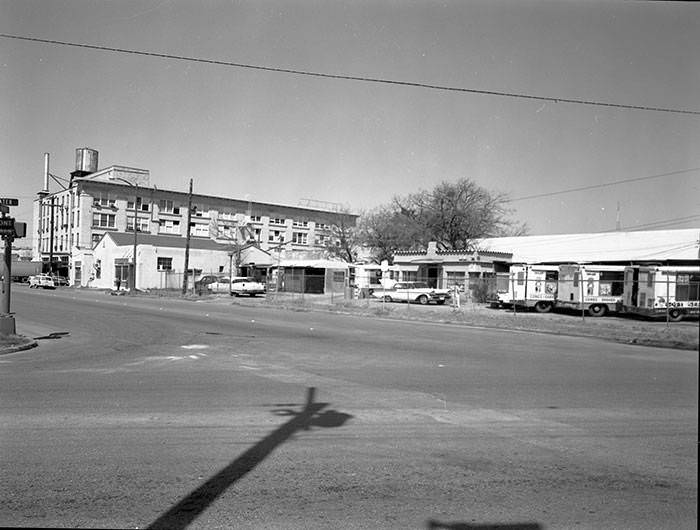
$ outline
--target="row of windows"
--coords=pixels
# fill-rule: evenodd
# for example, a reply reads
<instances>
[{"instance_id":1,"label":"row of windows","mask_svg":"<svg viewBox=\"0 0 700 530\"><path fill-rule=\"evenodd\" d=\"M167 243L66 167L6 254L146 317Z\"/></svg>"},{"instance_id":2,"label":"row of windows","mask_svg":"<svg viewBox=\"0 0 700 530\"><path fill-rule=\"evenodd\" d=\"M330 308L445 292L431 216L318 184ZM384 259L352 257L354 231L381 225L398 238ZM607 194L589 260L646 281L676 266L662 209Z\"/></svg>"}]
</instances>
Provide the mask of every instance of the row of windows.
<instances>
[{"instance_id":1,"label":"row of windows","mask_svg":"<svg viewBox=\"0 0 700 530\"><path fill-rule=\"evenodd\" d=\"M116 214L96 213L93 216L93 228L116 228ZM164 220L160 222L159 233L164 234L180 234L180 220ZM205 224L193 223L191 230L191 234L196 237L209 237L209 226ZM291 242L300 245L308 245L308 232L293 232ZM268 242L281 242L285 241L285 235L283 231L277 230L271 230L268 235ZM148 232L150 225L149 220L145 218L138 218L137 223L137 230L140 232ZM315 237L315 245L325 245L329 239L326 235L320 234ZM127 224L126 231L134 231L134 217L127 217ZM93 237L93 242L98 242L102 234L95 234ZM255 236L259 239L261 233L261 229L255 229Z\"/></svg>"},{"instance_id":2,"label":"row of windows","mask_svg":"<svg viewBox=\"0 0 700 530\"><path fill-rule=\"evenodd\" d=\"M159 200L158 204L160 213L179 215L181 210L181 206L177 205L171 200ZM94 198L94 204L100 206L113 208L116 200L108 195L101 195ZM151 211L151 204L142 197L136 197L136 210L143 212L147 212ZM296 228L309 228L309 221L305 220L292 220L292 226ZM268 224L285 226L287 220L283 218L279 218L271 217ZM220 213L219 218L223 220L232 220L236 219L236 214L230 213ZM203 211L195 205L193 208L193 217L204 217ZM331 229L329 225L325 223L316 223L316 228L320 230L326 230ZM262 216L255 215L250 217L250 222L262 223ZM134 200L132 198L127 200L127 210L134 211Z\"/></svg>"}]
</instances>

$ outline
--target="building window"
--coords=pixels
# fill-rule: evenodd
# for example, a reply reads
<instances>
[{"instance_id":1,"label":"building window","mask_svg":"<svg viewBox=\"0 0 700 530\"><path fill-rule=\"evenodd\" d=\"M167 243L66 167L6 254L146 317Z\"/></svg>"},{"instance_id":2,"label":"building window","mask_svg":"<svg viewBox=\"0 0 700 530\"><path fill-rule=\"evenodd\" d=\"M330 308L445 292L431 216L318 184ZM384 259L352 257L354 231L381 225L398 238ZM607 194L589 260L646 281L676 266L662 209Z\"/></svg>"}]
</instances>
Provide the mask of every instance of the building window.
<instances>
[{"instance_id":1,"label":"building window","mask_svg":"<svg viewBox=\"0 0 700 530\"><path fill-rule=\"evenodd\" d=\"M140 232L150 232L149 225L149 219L139 218L137 222L137 230ZM133 231L133 227L134 223L133 217L127 217L127 224L126 231Z\"/></svg>"},{"instance_id":2,"label":"building window","mask_svg":"<svg viewBox=\"0 0 700 530\"><path fill-rule=\"evenodd\" d=\"M157 270L160 271L171 271L172 269L172 257L158 257L157 260Z\"/></svg>"},{"instance_id":3,"label":"building window","mask_svg":"<svg viewBox=\"0 0 700 530\"><path fill-rule=\"evenodd\" d=\"M345 271L333 271L333 282L336 283L344 283L345 279Z\"/></svg>"},{"instance_id":4,"label":"building window","mask_svg":"<svg viewBox=\"0 0 700 530\"><path fill-rule=\"evenodd\" d=\"M447 277L446 279L448 288L454 287L455 285L460 286L465 285L465 271L457 271L451 272L449 271L446 273Z\"/></svg>"},{"instance_id":5,"label":"building window","mask_svg":"<svg viewBox=\"0 0 700 530\"><path fill-rule=\"evenodd\" d=\"M404 271L403 274L403 281L417 281L418 279L418 271Z\"/></svg>"},{"instance_id":6,"label":"building window","mask_svg":"<svg viewBox=\"0 0 700 530\"><path fill-rule=\"evenodd\" d=\"M293 232L292 237L292 242L295 244L303 245L307 245L308 241L308 234L304 232Z\"/></svg>"},{"instance_id":7,"label":"building window","mask_svg":"<svg viewBox=\"0 0 700 530\"><path fill-rule=\"evenodd\" d=\"M316 229L323 230L329 230L331 226L325 223L316 223L315 226Z\"/></svg>"},{"instance_id":8,"label":"building window","mask_svg":"<svg viewBox=\"0 0 700 530\"><path fill-rule=\"evenodd\" d=\"M315 235L315 245L321 246L325 246L330 238L326 235L318 234L319 235Z\"/></svg>"},{"instance_id":9,"label":"building window","mask_svg":"<svg viewBox=\"0 0 700 530\"><path fill-rule=\"evenodd\" d=\"M250 218L251 222L261 223L262 221L262 217L258 215L251 215Z\"/></svg>"},{"instance_id":10,"label":"building window","mask_svg":"<svg viewBox=\"0 0 700 530\"><path fill-rule=\"evenodd\" d=\"M177 215L180 213L180 206L175 206L172 200L159 200L159 211L163 213L169 213Z\"/></svg>"},{"instance_id":11,"label":"building window","mask_svg":"<svg viewBox=\"0 0 700 530\"><path fill-rule=\"evenodd\" d=\"M268 241L271 242L276 242L283 241L284 237L282 231L276 230L271 230L268 234Z\"/></svg>"},{"instance_id":12,"label":"building window","mask_svg":"<svg viewBox=\"0 0 700 530\"><path fill-rule=\"evenodd\" d=\"M297 220L293 221L293 226L299 228L307 228L309 224L308 221L295 221Z\"/></svg>"},{"instance_id":13,"label":"building window","mask_svg":"<svg viewBox=\"0 0 700 530\"><path fill-rule=\"evenodd\" d=\"M209 237L209 224L193 223L191 229L191 235L199 237Z\"/></svg>"},{"instance_id":14,"label":"building window","mask_svg":"<svg viewBox=\"0 0 700 530\"><path fill-rule=\"evenodd\" d=\"M115 215L113 214L95 213L97 214L93 214L93 228L115 228Z\"/></svg>"},{"instance_id":15,"label":"building window","mask_svg":"<svg viewBox=\"0 0 700 530\"><path fill-rule=\"evenodd\" d=\"M281 218L270 218L269 224L279 225L285 225L285 219Z\"/></svg>"},{"instance_id":16,"label":"building window","mask_svg":"<svg viewBox=\"0 0 700 530\"><path fill-rule=\"evenodd\" d=\"M102 234L96 233L94 234L92 234L92 244L93 248L97 245L102 237Z\"/></svg>"},{"instance_id":17,"label":"building window","mask_svg":"<svg viewBox=\"0 0 700 530\"><path fill-rule=\"evenodd\" d=\"M146 202L142 197L136 197L137 204L137 210L146 212L150 211L150 203ZM133 200L127 200L127 209L133 211L134 207Z\"/></svg>"},{"instance_id":18,"label":"building window","mask_svg":"<svg viewBox=\"0 0 700 530\"><path fill-rule=\"evenodd\" d=\"M160 233L169 234L180 234L180 221L176 220L166 220L161 222L160 227Z\"/></svg>"},{"instance_id":19,"label":"building window","mask_svg":"<svg viewBox=\"0 0 700 530\"><path fill-rule=\"evenodd\" d=\"M109 194L100 194L95 196L93 200L93 204L98 206L107 207L115 207L115 198L110 198Z\"/></svg>"}]
</instances>

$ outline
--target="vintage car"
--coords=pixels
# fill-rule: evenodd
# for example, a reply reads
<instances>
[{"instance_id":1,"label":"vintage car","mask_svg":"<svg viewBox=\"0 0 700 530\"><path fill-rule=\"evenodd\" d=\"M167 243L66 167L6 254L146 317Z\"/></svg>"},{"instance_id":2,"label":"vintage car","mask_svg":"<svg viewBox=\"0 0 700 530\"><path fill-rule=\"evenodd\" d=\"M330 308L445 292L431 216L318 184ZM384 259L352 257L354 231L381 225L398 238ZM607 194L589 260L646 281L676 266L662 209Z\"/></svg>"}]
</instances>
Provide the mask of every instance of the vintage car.
<instances>
[{"instance_id":1,"label":"vintage car","mask_svg":"<svg viewBox=\"0 0 700 530\"><path fill-rule=\"evenodd\" d=\"M58 275L54 275L51 277L56 287L63 286L69 286L70 284L68 278Z\"/></svg>"},{"instance_id":2,"label":"vintage car","mask_svg":"<svg viewBox=\"0 0 700 530\"><path fill-rule=\"evenodd\" d=\"M412 303L416 302L424 305L433 302L439 305L443 304L450 299L450 291L445 289L430 288L426 282L414 281L397 282L391 288L375 289L372 294L373 297L378 298L386 302L405 302Z\"/></svg>"},{"instance_id":3,"label":"vintage car","mask_svg":"<svg viewBox=\"0 0 700 530\"><path fill-rule=\"evenodd\" d=\"M265 285L257 281L253 278L233 278L231 285L231 296L240 296L245 295L253 297L254 296L265 293Z\"/></svg>"},{"instance_id":4,"label":"vintage car","mask_svg":"<svg viewBox=\"0 0 700 530\"><path fill-rule=\"evenodd\" d=\"M254 296L265 293L265 286L252 278L244 277L234 277L231 279L224 277L215 282L208 284L206 288L212 293L228 293L233 296L240 296L244 295L253 297Z\"/></svg>"},{"instance_id":5,"label":"vintage car","mask_svg":"<svg viewBox=\"0 0 700 530\"><path fill-rule=\"evenodd\" d=\"M55 289L56 286L53 279L50 275L46 274L37 274L29 277L29 287L34 288Z\"/></svg>"}]
</instances>

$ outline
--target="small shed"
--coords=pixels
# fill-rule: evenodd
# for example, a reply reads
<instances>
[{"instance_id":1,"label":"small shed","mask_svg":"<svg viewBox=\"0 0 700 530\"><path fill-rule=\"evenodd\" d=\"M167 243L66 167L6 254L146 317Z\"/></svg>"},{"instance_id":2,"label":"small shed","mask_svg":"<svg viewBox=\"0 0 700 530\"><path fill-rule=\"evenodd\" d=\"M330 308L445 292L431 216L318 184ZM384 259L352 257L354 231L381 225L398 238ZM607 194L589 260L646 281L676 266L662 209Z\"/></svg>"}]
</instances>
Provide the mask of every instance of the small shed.
<instances>
[{"instance_id":1,"label":"small shed","mask_svg":"<svg viewBox=\"0 0 700 530\"><path fill-rule=\"evenodd\" d=\"M345 262L325 259L283 259L273 268L268 288L282 292L313 294L326 294L343 292L349 284L349 264Z\"/></svg>"}]
</instances>

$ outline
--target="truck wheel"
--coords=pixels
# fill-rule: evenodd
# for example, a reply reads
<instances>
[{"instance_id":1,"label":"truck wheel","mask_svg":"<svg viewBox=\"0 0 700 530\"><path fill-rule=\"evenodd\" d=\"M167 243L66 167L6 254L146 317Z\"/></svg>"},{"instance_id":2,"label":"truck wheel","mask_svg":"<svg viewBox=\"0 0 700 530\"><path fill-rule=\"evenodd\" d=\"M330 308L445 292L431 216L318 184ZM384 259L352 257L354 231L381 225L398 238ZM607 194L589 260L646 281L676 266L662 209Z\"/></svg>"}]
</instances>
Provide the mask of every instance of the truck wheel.
<instances>
[{"instance_id":1,"label":"truck wheel","mask_svg":"<svg viewBox=\"0 0 700 530\"><path fill-rule=\"evenodd\" d=\"M541 301L536 303L534 307L537 312L540 313L547 313L551 311L552 307L551 303Z\"/></svg>"},{"instance_id":2,"label":"truck wheel","mask_svg":"<svg viewBox=\"0 0 700 530\"><path fill-rule=\"evenodd\" d=\"M428 301L428 297L426 295L422 295L416 300L422 305L427 305L429 300Z\"/></svg>"},{"instance_id":3,"label":"truck wheel","mask_svg":"<svg viewBox=\"0 0 700 530\"><path fill-rule=\"evenodd\" d=\"M671 309L669 312L669 320L673 322L677 322L681 321L683 317L683 313L680 310L676 309Z\"/></svg>"},{"instance_id":4,"label":"truck wheel","mask_svg":"<svg viewBox=\"0 0 700 530\"><path fill-rule=\"evenodd\" d=\"M596 317L600 317L604 316L607 312L607 306L603 304L594 304L589 307L588 311L591 316Z\"/></svg>"}]
</instances>

